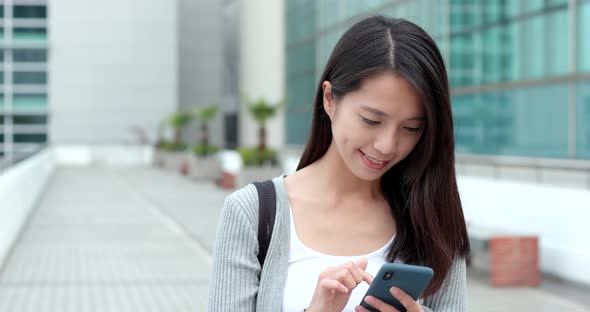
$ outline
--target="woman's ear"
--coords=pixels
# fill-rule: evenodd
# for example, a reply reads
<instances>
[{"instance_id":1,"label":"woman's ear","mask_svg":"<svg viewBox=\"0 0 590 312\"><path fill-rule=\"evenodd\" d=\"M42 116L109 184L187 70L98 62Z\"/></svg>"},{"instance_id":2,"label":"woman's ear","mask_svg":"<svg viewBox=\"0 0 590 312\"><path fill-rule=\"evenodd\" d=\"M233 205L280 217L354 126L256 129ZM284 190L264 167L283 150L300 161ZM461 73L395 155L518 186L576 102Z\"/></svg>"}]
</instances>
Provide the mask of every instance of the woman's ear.
<instances>
[{"instance_id":1,"label":"woman's ear","mask_svg":"<svg viewBox=\"0 0 590 312\"><path fill-rule=\"evenodd\" d=\"M331 84L329 81L325 81L322 83L323 97L323 105L324 109L331 120L332 120L335 110L335 102L332 95L332 89Z\"/></svg>"}]
</instances>

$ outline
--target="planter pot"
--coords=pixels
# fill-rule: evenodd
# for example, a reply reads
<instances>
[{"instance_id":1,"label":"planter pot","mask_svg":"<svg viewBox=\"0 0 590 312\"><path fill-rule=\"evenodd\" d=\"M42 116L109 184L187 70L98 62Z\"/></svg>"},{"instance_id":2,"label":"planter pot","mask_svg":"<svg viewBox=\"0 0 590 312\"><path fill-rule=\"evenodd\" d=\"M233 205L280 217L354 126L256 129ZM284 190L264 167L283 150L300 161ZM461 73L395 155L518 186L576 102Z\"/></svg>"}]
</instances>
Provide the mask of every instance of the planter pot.
<instances>
[{"instance_id":1,"label":"planter pot","mask_svg":"<svg viewBox=\"0 0 590 312\"><path fill-rule=\"evenodd\" d=\"M177 172L184 174L188 174L189 158L189 154L183 151L181 152L164 152L162 156L163 162L163 168L169 170Z\"/></svg>"},{"instance_id":2,"label":"planter pot","mask_svg":"<svg viewBox=\"0 0 590 312\"><path fill-rule=\"evenodd\" d=\"M190 178L196 180L208 180L213 181L219 179L221 176L221 166L219 160L215 156L199 157L194 155L190 155L188 159L188 170Z\"/></svg>"},{"instance_id":3,"label":"planter pot","mask_svg":"<svg viewBox=\"0 0 590 312\"><path fill-rule=\"evenodd\" d=\"M165 156L164 156L166 152L160 149L156 149L158 148L154 149L153 160L153 165L160 168L164 167Z\"/></svg>"}]
</instances>

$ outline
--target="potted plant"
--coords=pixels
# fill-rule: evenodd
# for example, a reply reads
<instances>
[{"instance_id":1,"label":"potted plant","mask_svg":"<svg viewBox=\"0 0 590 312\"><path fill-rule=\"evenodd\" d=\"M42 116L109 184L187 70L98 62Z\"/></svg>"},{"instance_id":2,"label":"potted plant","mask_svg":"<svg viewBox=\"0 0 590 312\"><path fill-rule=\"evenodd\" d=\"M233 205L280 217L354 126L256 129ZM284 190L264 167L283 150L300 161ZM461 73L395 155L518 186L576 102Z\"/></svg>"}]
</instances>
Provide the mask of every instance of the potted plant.
<instances>
[{"instance_id":1,"label":"potted plant","mask_svg":"<svg viewBox=\"0 0 590 312\"><path fill-rule=\"evenodd\" d=\"M161 145L161 150L164 151L163 156L163 168L169 169L186 174L188 167L188 158L186 152L187 147L182 138L182 131L187 124L191 121L192 116L185 112L174 112L168 119L166 124L174 130L173 141L163 141Z\"/></svg>"},{"instance_id":2,"label":"potted plant","mask_svg":"<svg viewBox=\"0 0 590 312\"><path fill-rule=\"evenodd\" d=\"M199 143L193 146L189 160L189 170L191 178L199 180L214 180L220 177L221 171L219 163L214 156L219 150L219 147L210 143L209 136L209 123L215 118L220 108L216 105L210 105L195 109L192 113L193 118L200 123L200 138Z\"/></svg>"},{"instance_id":3,"label":"potted plant","mask_svg":"<svg viewBox=\"0 0 590 312\"><path fill-rule=\"evenodd\" d=\"M165 153L164 147L166 143L164 136L164 131L167 124L167 120L163 120L158 123L157 134L157 138L155 143L154 150L153 163L158 167L164 167L165 157L166 151Z\"/></svg>"},{"instance_id":4,"label":"potted plant","mask_svg":"<svg viewBox=\"0 0 590 312\"><path fill-rule=\"evenodd\" d=\"M278 103L273 104L262 98L252 102L245 97L245 101L249 111L258 125L258 143L256 147L252 148L241 148L237 150L241 156L244 167L242 169L238 178L238 187L254 181L258 181L272 178L281 174L281 170L278 164L278 158L277 151L268 147L266 143L267 135L267 131L266 126L268 121L274 117L282 104Z\"/></svg>"}]
</instances>

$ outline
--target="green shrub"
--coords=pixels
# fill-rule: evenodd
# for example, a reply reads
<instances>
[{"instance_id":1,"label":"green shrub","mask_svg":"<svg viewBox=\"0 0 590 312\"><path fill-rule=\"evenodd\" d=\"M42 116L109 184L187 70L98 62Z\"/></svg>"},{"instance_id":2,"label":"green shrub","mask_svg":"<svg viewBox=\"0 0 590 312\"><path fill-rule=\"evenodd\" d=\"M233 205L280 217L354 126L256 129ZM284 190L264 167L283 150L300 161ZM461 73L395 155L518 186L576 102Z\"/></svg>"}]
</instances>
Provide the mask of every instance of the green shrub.
<instances>
[{"instance_id":1,"label":"green shrub","mask_svg":"<svg viewBox=\"0 0 590 312\"><path fill-rule=\"evenodd\" d=\"M214 154L215 153L219 151L219 147L212 145L198 144L193 147L193 154L198 157L203 157Z\"/></svg>"},{"instance_id":2,"label":"green shrub","mask_svg":"<svg viewBox=\"0 0 590 312\"><path fill-rule=\"evenodd\" d=\"M172 152L182 151L186 150L187 147L186 144L182 143L177 143L169 141L164 141L160 143L159 148L160 148L165 151Z\"/></svg>"},{"instance_id":3,"label":"green shrub","mask_svg":"<svg viewBox=\"0 0 590 312\"><path fill-rule=\"evenodd\" d=\"M241 156L244 166L261 166L265 164L269 163L276 166L278 162L277 157L277 151L268 148L262 151L256 148L241 148L237 150Z\"/></svg>"}]
</instances>

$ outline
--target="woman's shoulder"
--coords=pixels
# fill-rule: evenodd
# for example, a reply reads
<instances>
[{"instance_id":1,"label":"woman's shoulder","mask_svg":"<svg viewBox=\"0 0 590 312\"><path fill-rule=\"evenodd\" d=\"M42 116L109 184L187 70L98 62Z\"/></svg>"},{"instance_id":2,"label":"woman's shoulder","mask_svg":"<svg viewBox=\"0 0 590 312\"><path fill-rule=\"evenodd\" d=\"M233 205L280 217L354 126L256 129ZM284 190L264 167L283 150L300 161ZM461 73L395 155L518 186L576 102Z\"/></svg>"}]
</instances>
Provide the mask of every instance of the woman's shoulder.
<instances>
[{"instance_id":1,"label":"woman's shoulder","mask_svg":"<svg viewBox=\"0 0 590 312\"><path fill-rule=\"evenodd\" d=\"M224 210L222 213L222 217L233 219L238 218L246 218L254 226L258 225L259 201L258 192L254 184L252 183L234 191L225 199ZM282 179L282 176L271 179L275 184L280 182L279 178ZM277 192L276 196L280 196L281 192Z\"/></svg>"},{"instance_id":2,"label":"woman's shoulder","mask_svg":"<svg viewBox=\"0 0 590 312\"><path fill-rule=\"evenodd\" d=\"M238 189L229 194L226 199L226 202L238 203L243 206L254 205L252 204L257 204L258 200L257 192L255 186L251 183Z\"/></svg>"},{"instance_id":3,"label":"woman's shoulder","mask_svg":"<svg viewBox=\"0 0 590 312\"><path fill-rule=\"evenodd\" d=\"M255 187L252 183L234 191L226 198L224 206L225 213L236 214L244 214L250 219L257 215L258 205L258 195Z\"/></svg>"}]
</instances>

